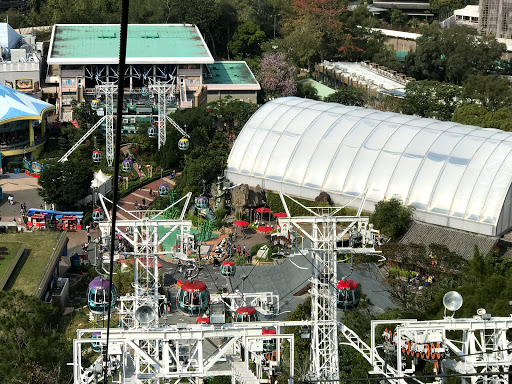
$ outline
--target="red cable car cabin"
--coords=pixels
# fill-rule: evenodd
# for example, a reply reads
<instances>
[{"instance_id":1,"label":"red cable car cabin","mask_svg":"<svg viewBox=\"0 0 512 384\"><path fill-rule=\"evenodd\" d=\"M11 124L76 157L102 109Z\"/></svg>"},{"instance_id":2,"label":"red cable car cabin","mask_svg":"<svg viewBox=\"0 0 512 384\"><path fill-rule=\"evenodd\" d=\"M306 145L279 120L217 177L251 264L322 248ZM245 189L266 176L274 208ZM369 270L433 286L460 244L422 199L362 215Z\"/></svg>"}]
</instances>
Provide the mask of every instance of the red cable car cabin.
<instances>
[{"instance_id":1,"label":"red cable car cabin","mask_svg":"<svg viewBox=\"0 0 512 384\"><path fill-rule=\"evenodd\" d=\"M358 306L360 298L359 294L358 285L355 281L348 279L346 280L340 280L336 286L338 294L337 295L337 308L344 310L353 310Z\"/></svg>"},{"instance_id":2,"label":"red cable car cabin","mask_svg":"<svg viewBox=\"0 0 512 384\"><path fill-rule=\"evenodd\" d=\"M200 281L188 281L184 282L178 281L178 285L181 286L176 298L178 309L183 313L190 316L200 316L205 313L209 306L209 299L210 299L206 284Z\"/></svg>"},{"instance_id":3,"label":"red cable car cabin","mask_svg":"<svg viewBox=\"0 0 512 384\"><path fill-rule=\"evenodd\" d=\"M263 351L266 352L271 352L276 350L277 342L278 341L274 338L268 338L263 339ZM276 335L277 331L273 328L267 328L262 330L262 335Z\"/></svg>"},{"instance_id":4,"label":"red cable car cabin","mask_svg":"<svg viewBox=\"0 0 512 384\"><path fill-rule=\"evenodd\" d=\"M242 306L244 307L239 307L236 311L235 323L236 322L253 322L258 321L258 315L256 310L254 307L246 306Z\"/></svg>"}]
</instances>

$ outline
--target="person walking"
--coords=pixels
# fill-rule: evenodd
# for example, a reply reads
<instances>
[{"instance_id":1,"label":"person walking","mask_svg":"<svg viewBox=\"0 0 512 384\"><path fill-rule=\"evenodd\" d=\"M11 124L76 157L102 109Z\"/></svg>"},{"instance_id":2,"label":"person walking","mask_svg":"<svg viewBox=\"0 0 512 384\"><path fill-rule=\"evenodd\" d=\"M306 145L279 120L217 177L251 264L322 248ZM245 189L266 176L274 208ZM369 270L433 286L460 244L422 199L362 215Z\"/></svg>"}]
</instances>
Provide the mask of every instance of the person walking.
<instances>
[{"instance_id":1,"label":"person walking","mask_svg":"<svg viewBox=\"0 0 512 384\"><path fill-rule=\"evenodd\" d=\"M142 200L142 205L145 206L146 205L146 201L144 196Z\"/></svg>"}]
</instances>

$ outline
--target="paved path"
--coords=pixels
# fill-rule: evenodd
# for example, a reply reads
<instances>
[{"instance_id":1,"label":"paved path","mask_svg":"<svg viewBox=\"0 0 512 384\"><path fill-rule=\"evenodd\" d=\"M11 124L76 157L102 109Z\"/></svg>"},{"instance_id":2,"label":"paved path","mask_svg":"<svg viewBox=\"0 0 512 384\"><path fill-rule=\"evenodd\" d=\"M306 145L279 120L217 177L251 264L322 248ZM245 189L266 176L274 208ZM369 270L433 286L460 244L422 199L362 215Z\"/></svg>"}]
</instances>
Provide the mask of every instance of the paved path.
<instances>
[{"instance_id":1,"label":"paved path","mask_svg":"<svg viewBox=\"0 0 512 384\"><path fill-rule=\"evenodd\" d=\"M42 204L44 207L44 203L38 192L38 178L27 175L23 173L21 174L8 173L6 174L0 175L0 185L3 191L3 198L0 202L0 214L2 218L2 221L17 221L20 216L21 203L25 203L28 208L39 208ZM8 196L14 196L14 203L12 206L8 202Z\"/></svg>"}]
</instances>

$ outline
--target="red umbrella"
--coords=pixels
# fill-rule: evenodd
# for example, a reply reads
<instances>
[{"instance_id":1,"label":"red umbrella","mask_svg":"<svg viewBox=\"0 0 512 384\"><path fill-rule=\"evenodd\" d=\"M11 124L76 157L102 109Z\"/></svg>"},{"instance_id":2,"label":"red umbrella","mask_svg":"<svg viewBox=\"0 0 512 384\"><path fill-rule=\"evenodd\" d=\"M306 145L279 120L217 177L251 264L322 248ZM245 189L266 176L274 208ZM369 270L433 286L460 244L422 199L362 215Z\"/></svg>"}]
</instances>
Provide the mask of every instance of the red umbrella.
<instances>
[{"instance_id":1,"label":"red umbrella","mask_svg":"<svg viewBox=\"0 0 512 384\"><path fill-rule=\"evenodd\" d=\"M238 221L233 222L233 226L234 225L238 227L242 227L243 228L249 225L249 222L241 220L236 220ZM242 233L244 233L244 229L242 229ZM245 234L244 237L245 239Z\"/></svg>"},{"instance_id":2,"label":"red umbrella","mask_svg":"<svg viewBox=\"0 0 512 384\"><path fill-rule=\"evenodd\" d=\"M287 214L283 212L276 212L278 213L274 213L273 216L276 218L280 218L287 217Z\"/></svg>"},{"instance_id":3,"label":"red umbrella","mask_svg":"<svg viewBox=\"0 0 512 384\"><path fill-rule=\"evenodd\" d=\"M269 213L269 223L270 221L270 215L271 209L266 207L260 207L256 209L256 213L257 212L262 214L262 220L263 218L263 214L268 213Z\"/></svg>"},{"instance_id":4,"label":"red umbrella","mask_svg":"<svg viewBox=\"0 0 512 384\"><path fill-rule=\"evenodd\" d=\"M260 226L257 228L258 232L263 233L268 233L272 231L273 229L272 227L268 226Z\"/></svg>"}]
</instances>

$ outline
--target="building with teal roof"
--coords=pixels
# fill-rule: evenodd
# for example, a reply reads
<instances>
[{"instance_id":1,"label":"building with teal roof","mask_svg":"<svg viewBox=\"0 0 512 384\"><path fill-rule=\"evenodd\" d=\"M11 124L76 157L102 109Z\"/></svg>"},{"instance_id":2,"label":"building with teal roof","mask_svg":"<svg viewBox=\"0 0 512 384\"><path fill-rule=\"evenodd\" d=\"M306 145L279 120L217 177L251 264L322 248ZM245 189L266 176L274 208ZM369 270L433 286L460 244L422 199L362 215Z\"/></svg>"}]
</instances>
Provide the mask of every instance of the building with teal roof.
<instances>
[{"instance_id":1,"label":"building with teal roof","mask_svg":"<svg viewBox=\"0 0 512 384\"><path fill-rule=\"evenodd\" d=\"M233 97L255 102L259 85L250 70L244 62L233 62L226 70L212 71L211 67L224 68L223 62L215 62L197 26L190 24L129 24L127 38L126 72L123 79L125 91L125 105L136 105L135 111L150 110L155 101L144 91L149 82L175 82L172 93L168 95L168 107L186 108L202 105L210 99L208 90L212 86L212 92L222 96L229 94ZM56 84L59 90L58 94L57 109L60 119L66 121L72 120L71 100L90 102L96 98L95 86L102 82L118 82L119 25L83 24L57 24L53 28L47 59L49 66L46 82ZM222 79L226 84L218 83Z\"/></svg>"},{"instance_id":2,"label":"building with teal roof","mask_svg":"<svg viewBox=\"0 0 512 384\"><path fill-rule=\"evenodd\" d=\"M45 141L45 125L46 113L55 109L54 106L31 96L0 84L0 150L3 158L21 156L25 154L33 154L39 152L43 149Z\"/></svg>"}]
</instances>

